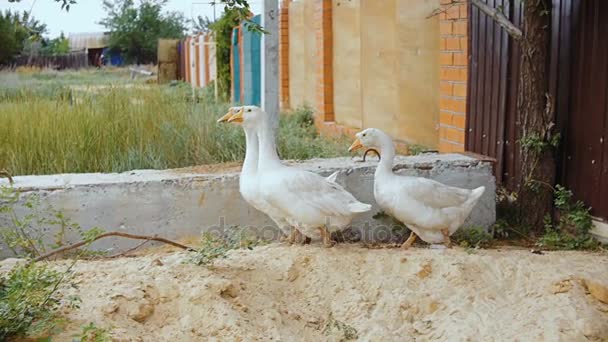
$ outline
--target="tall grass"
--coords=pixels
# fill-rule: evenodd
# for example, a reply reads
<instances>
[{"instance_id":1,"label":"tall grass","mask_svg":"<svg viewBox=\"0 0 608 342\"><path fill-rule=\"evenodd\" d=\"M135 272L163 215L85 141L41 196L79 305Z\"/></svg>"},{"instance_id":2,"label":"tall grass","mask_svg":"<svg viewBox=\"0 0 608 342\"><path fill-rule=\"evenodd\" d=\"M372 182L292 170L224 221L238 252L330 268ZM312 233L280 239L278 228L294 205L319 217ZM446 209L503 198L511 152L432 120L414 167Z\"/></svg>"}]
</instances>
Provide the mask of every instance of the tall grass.
<instances>
[{"instance_id":1,"label":"tall grass","mask_svg":"<svg viewBox=\"0 0 608 342\"><path fill-rule=\"evenodd\" d=\"M204 95L194 101L189 87L149 87L139 86L126 88L122 85L99 88L71 88L63 82L46 82L29 87L3 87L0 91L0 169L5 169L15 175L93 172L119 172L137 169L163 169L241 160L244 156L245 146L242 130L234 125L215 123L216 119L227 110L228 104L216 104ZM316 157L330 157L347 154L347 142L342 139L327 139L317 135L311 122L311 113L305 109L293 114L281 117L279 132L279 152L284 159L306 159Z\"/></svg>"}]
</instances>

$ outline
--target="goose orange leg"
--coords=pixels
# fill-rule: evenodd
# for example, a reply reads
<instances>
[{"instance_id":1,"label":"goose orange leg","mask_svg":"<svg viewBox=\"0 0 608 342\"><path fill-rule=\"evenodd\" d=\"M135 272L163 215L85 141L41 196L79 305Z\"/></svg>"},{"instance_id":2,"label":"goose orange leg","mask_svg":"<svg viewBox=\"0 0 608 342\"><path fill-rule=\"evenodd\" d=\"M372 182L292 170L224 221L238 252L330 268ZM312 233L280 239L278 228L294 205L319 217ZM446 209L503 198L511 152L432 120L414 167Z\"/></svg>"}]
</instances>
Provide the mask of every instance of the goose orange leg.
<instances>
[{"instance_id":1,"label":"goose orange leg","mask_svg":"<svg viewBox=\"0 0 608 342\"><path fill-rule=\"evenodd\" d=\"M411 231L411 233L407 240L401 245L401 248L405 250L407 250L415 241L417 237L413 231Z\"/></svg>"},{"instance_id":2,"label":"goose orange leg","mask_svg":"<svg viewBox=\"0 0 608 342\"><path fill-rule=\"evenodd\" d=\"M329 231L328 231L326 227L319 227L320 234L323 240L323 243L326 248L329 248L335 245L335 242L331 240L331 235Z\"/></svg>"},{"instance_id":3,"label":"goose orange leg","mask_svg":"<svg viewBox=\"0 0 608 342\"><path fill-rule=\"evenodd\" d=\"M301 235L300 231L295 227L292 227L291 234L287 237L286 241L290 244L294 244L299 238Z\"/></svg>"},{"instance_id":4,"label":"goose orange leg","mask_svg":"<svg viewBox=\"0 0 608 342\"><path fill-rule=\"evenodd\" d=\"M452 245L449 233L449 230L446 228L441 230L444 238L444 243L447 248L451 248Z\"/></svg>"}]
</instances>

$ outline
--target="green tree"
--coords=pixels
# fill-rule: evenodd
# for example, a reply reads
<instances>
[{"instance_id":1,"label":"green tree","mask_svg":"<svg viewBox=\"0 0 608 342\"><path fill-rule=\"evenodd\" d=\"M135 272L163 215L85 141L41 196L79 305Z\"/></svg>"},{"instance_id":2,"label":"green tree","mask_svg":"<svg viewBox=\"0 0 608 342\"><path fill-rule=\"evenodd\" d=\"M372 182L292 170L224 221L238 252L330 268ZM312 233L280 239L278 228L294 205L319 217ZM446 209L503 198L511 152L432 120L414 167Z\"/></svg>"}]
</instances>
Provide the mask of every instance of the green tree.
<instances>
[{"instance_id":1,"label":"green tree","mask_svg":"<svg viewBox=\"0 0 608 342\"><path fill-rule=\"evenodd\" d=\"M11 62L16 56L22 52L27 42L39 41L42 40L42 36L46 31L46 25L42 24L37 20L30 16L29 12L24 12L20 14L17 12L6 11L0 14L0 64L5 64Z\"/></svg>"},{"instance_id":2,"label":"green tree","mask_svg":"<svg viewBox=\"0 0 608 342\"><path fill-rule=\"evenodd\" d=\"M162 9L168 0L142 0L137 8L132 0L104 0L103 5L107 15L100 23L110 30L109 46L113 49L123 52L128 61L139 63L156 63L157 53L158 38L182 38L186 29L186 19L180 14L176 12L163 13Z\"/></svg>"},{"instance_id":3,"label":"green tree","mask_svg":"<svg viewBox=\"0 0 608 342\"><path fill-rule=\"evenodd\" d=\"M56 38L44 41L41 48L40 53L44 55L59 55L68 54L70 51L69 40L65 36L63 32L61 32L60 36Z\"/></svg>"},{"instance_id":4,"label":"green tree","mask_svg":"<svg viewBox=\"0 0 608 342\"><path fill-rule=\"evenodd\" d=\"M228 99L230 92L230 56L231 40L233 27L238 25L241 17L239 11L234 9L228 9L223 14L216 22L210 24L209 27L214 33L216 40L216 51L218 80L218 87L220 94L223 98Z\"/></svg>"}]
</instances>

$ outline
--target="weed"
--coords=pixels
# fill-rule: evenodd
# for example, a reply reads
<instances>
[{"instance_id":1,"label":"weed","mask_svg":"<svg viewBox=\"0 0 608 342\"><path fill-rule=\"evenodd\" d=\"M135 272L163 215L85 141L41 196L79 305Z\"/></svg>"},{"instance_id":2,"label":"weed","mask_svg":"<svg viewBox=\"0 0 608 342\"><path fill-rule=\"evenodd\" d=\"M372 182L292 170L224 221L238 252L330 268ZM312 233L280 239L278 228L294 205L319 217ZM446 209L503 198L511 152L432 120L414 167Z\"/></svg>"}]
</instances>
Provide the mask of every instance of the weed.
<instances>
[{"instance_id":1,"label":"weed","mask_svg":"<svg viewBox=\"0 0 608 342\"><path fill-rule=\"evenodd\" d=\"M429 148L423 145L417 144L411 144L407 146L408 150L408 155L418 155L426 152L429 151Z\"/></svg>"},{"instance_id":2,"label":"weed","mask_svg":"<svg viewBox=\"0 0 608 342\"><path fill-rule=\"evenodd\" d=\"M554 192L555 197L554 200L555 207L558 213L557 218L557 222L554 223L550 215L546 215L544 221L545 233L538 243L540 246L551 249L565 249L569 250L580 249L595 249L599 246L599 242L589 233L593 226L593 222L590 212L590 208L586 207L582 201L572 201L573 192L560 185L557 185Z\"/></svg>"},{"instance_id":3,"label":"weed","mask_svg":"<svg viewBox=\"0 0 608 342\"><path fill-rule=\"evenodd\" d=\"M469 227L464 227L458 230L453 236L454 240L461 246L465 248L485 248L489 247L493 240L492 234L488 233L483 227L477 226L473 226Z\"/></svg>"},{"instance_id":4,"label":"weed","mask_svg":"<svg viewBox=\"0 0 608 342\"><path fill-rule=\"evenodd\" d=\"M17 337L31 335L38 335L51 332L56 326L59 320L56 312L60 305L58 290L59 286L64 283L69 270L64 274L51 270L44 264L35 263L19 264L0 280L0 340L5 340L10 337Z\"/></svg>"},{"instance_id":5,"label":"weed","mask_svg":"<svg viewBox=\"0 0 608 342\"><path fill-rule=\"evenodd\" d=\"M282 115L279 123L278 138L277 136L279 155L284 159L289 159L302 160L314 158L325 158L343 156L348 155L348 149L349 139L345 137L336 137L338 138L324 137L319 135L314 124L314 118L312 110L307 107L301 107L288 114Z\"/></svg>"},{"instance_id":6,"label":"weed","mask_svg":"<svg viewBox=\"0 0 608 342\"><path fill-rule=\"evenodd\" d=\"M391 240L394 242L400 243L404 242L410 231L404 224L392 216L381 210L373 215L372 218L376 220L389 227L391 232L395 236Z\"/></svg>"},{"instance_id":7,"label":"weed","mask_svg":"<svg viewBox=\"0 0 608 342\"><path fill-rule=\"evenodd\" d=\"M137 169L165 169L242 160L245 152L245 140L242 128L229 124L217 124L215 120L227 110L228 103L215 103L209 89L195 90L180 83L175 86L150 86L139 84L128 84L129 80L99 73L82 73L67 72L55 78L42 79L38 76L25 79L20 76L11 81L14 74L0 73L0 169L5 169L16 175L97 172L120 172ZM312 113L309 109L299 109L292 113L281 116L278 134L278 150L283 159L308 159L318 157L346 156L349 142L344 138L333 139L319 136L313 124Z\"/></svg>"},{"instance_id":8,"label":"weed","mask_svg":"<svg viewBox=\"0 0 608 342\"><path fill-rule=\"evenodd\" d=\"M87 325L83 326L80 334L77 338L77 341L82 342L108 342L112 340L110 336L110 330L108 329L97 327L92 321Z\"/></svg>"},{"instance_id":9,"label":"weed","mask_svg":"<svg viewBox=\"0 0 608 342\"><path fill-rule=\"evenodd\" d=\"M208 232L203 233L201 239L201 245L194 253L190 260L193 263L197 265L210 265L217 259L226 258L229 251L243 248L252 249L256 246L261 245L266 243L266 241L257 238L248 233L244 230L237 227L231 227L227 234L221 236Z\"/></svg>"},{"instance_id":10,"label":"weed","mask_svg":"<svg viewBox=\"0 0 608 342\"><path fill-rule=\"evenodd\" d=\"M353 327L345 323L335 319L331 312L326 320L325 325L323 329L323 333L327 336L338 335L337 341L349 341L358 339L358 331Z\"/></svg>"}]
</instances>

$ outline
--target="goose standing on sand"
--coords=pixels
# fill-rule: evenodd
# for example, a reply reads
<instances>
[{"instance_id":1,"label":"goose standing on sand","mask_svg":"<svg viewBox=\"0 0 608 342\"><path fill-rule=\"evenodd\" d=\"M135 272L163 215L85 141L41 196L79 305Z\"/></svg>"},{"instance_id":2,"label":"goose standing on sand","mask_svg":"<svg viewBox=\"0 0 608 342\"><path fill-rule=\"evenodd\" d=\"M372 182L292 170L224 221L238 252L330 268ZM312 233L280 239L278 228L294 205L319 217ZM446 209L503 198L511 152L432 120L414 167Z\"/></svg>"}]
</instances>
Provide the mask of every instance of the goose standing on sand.
<instances>
[{"instance_id":1,"label":"goose standing on sand","mask_svg":"<svg viewBox=\"0 0 608 342\"><path fill-rule=\"evenodd\" d=\"M258 163L259 155L259 146L257 132L255 128L250 122L246 122L236 119L230 122L241 123L245 134L246 144L246 152L239 180L239 189L242 196L246 202L256 209L268 215L285 235L288 236L287 241L290 243L303 240L300 232L289 224L282 215L271 207L260 197L257 184ZM216 121L220 123L229 121L234 114L238 112L242 115L243 107L230 107L228 113ZM337 176L338 171L326 178L330 181L334 182Z\"/></svg>"},{"instance_id":2,"label":"goose standing on sand","mask_svg":"<svg viewBox=\"0 0 608 342\"><path fill-rule=\"evenodd\" d=\"M482 186L472 190L448 186L439 182L425 178L397 175L392 170L395 151L392 139L385 133L378 129L369 128L356 134L357 138L348 150L352 151L362 147L370 147L379 149L382 157L374 175L374 196L379 206L386 212L402 222L413 232L401 247L405 249L409 248L415 240L417 236L427 243L435 244L444 242L447 247L451 245L450 236L462 225L486 189Z\"/></svg>"},{"instance_id":3,"label":"goose standing on sand","mask_svg":"<svg viewBox=\"0 0 608 342\"><path fill-rule=\"evenodd\" d=\"M259 141L259 156L257 182L259 195L274 211L282 213L281 217L308 237L320 236L325 246L330 248L334 244L330 237L331 232L340 231L348 227L355 215L371 210L371 205L359 202L355 197L338 184L315 173L284 165L278 157L275 142L275 130L269 116L257 106L244 106L242 110L232 116L228 122L239 121L256 128Z\"/></svg>"}]
</instances>

